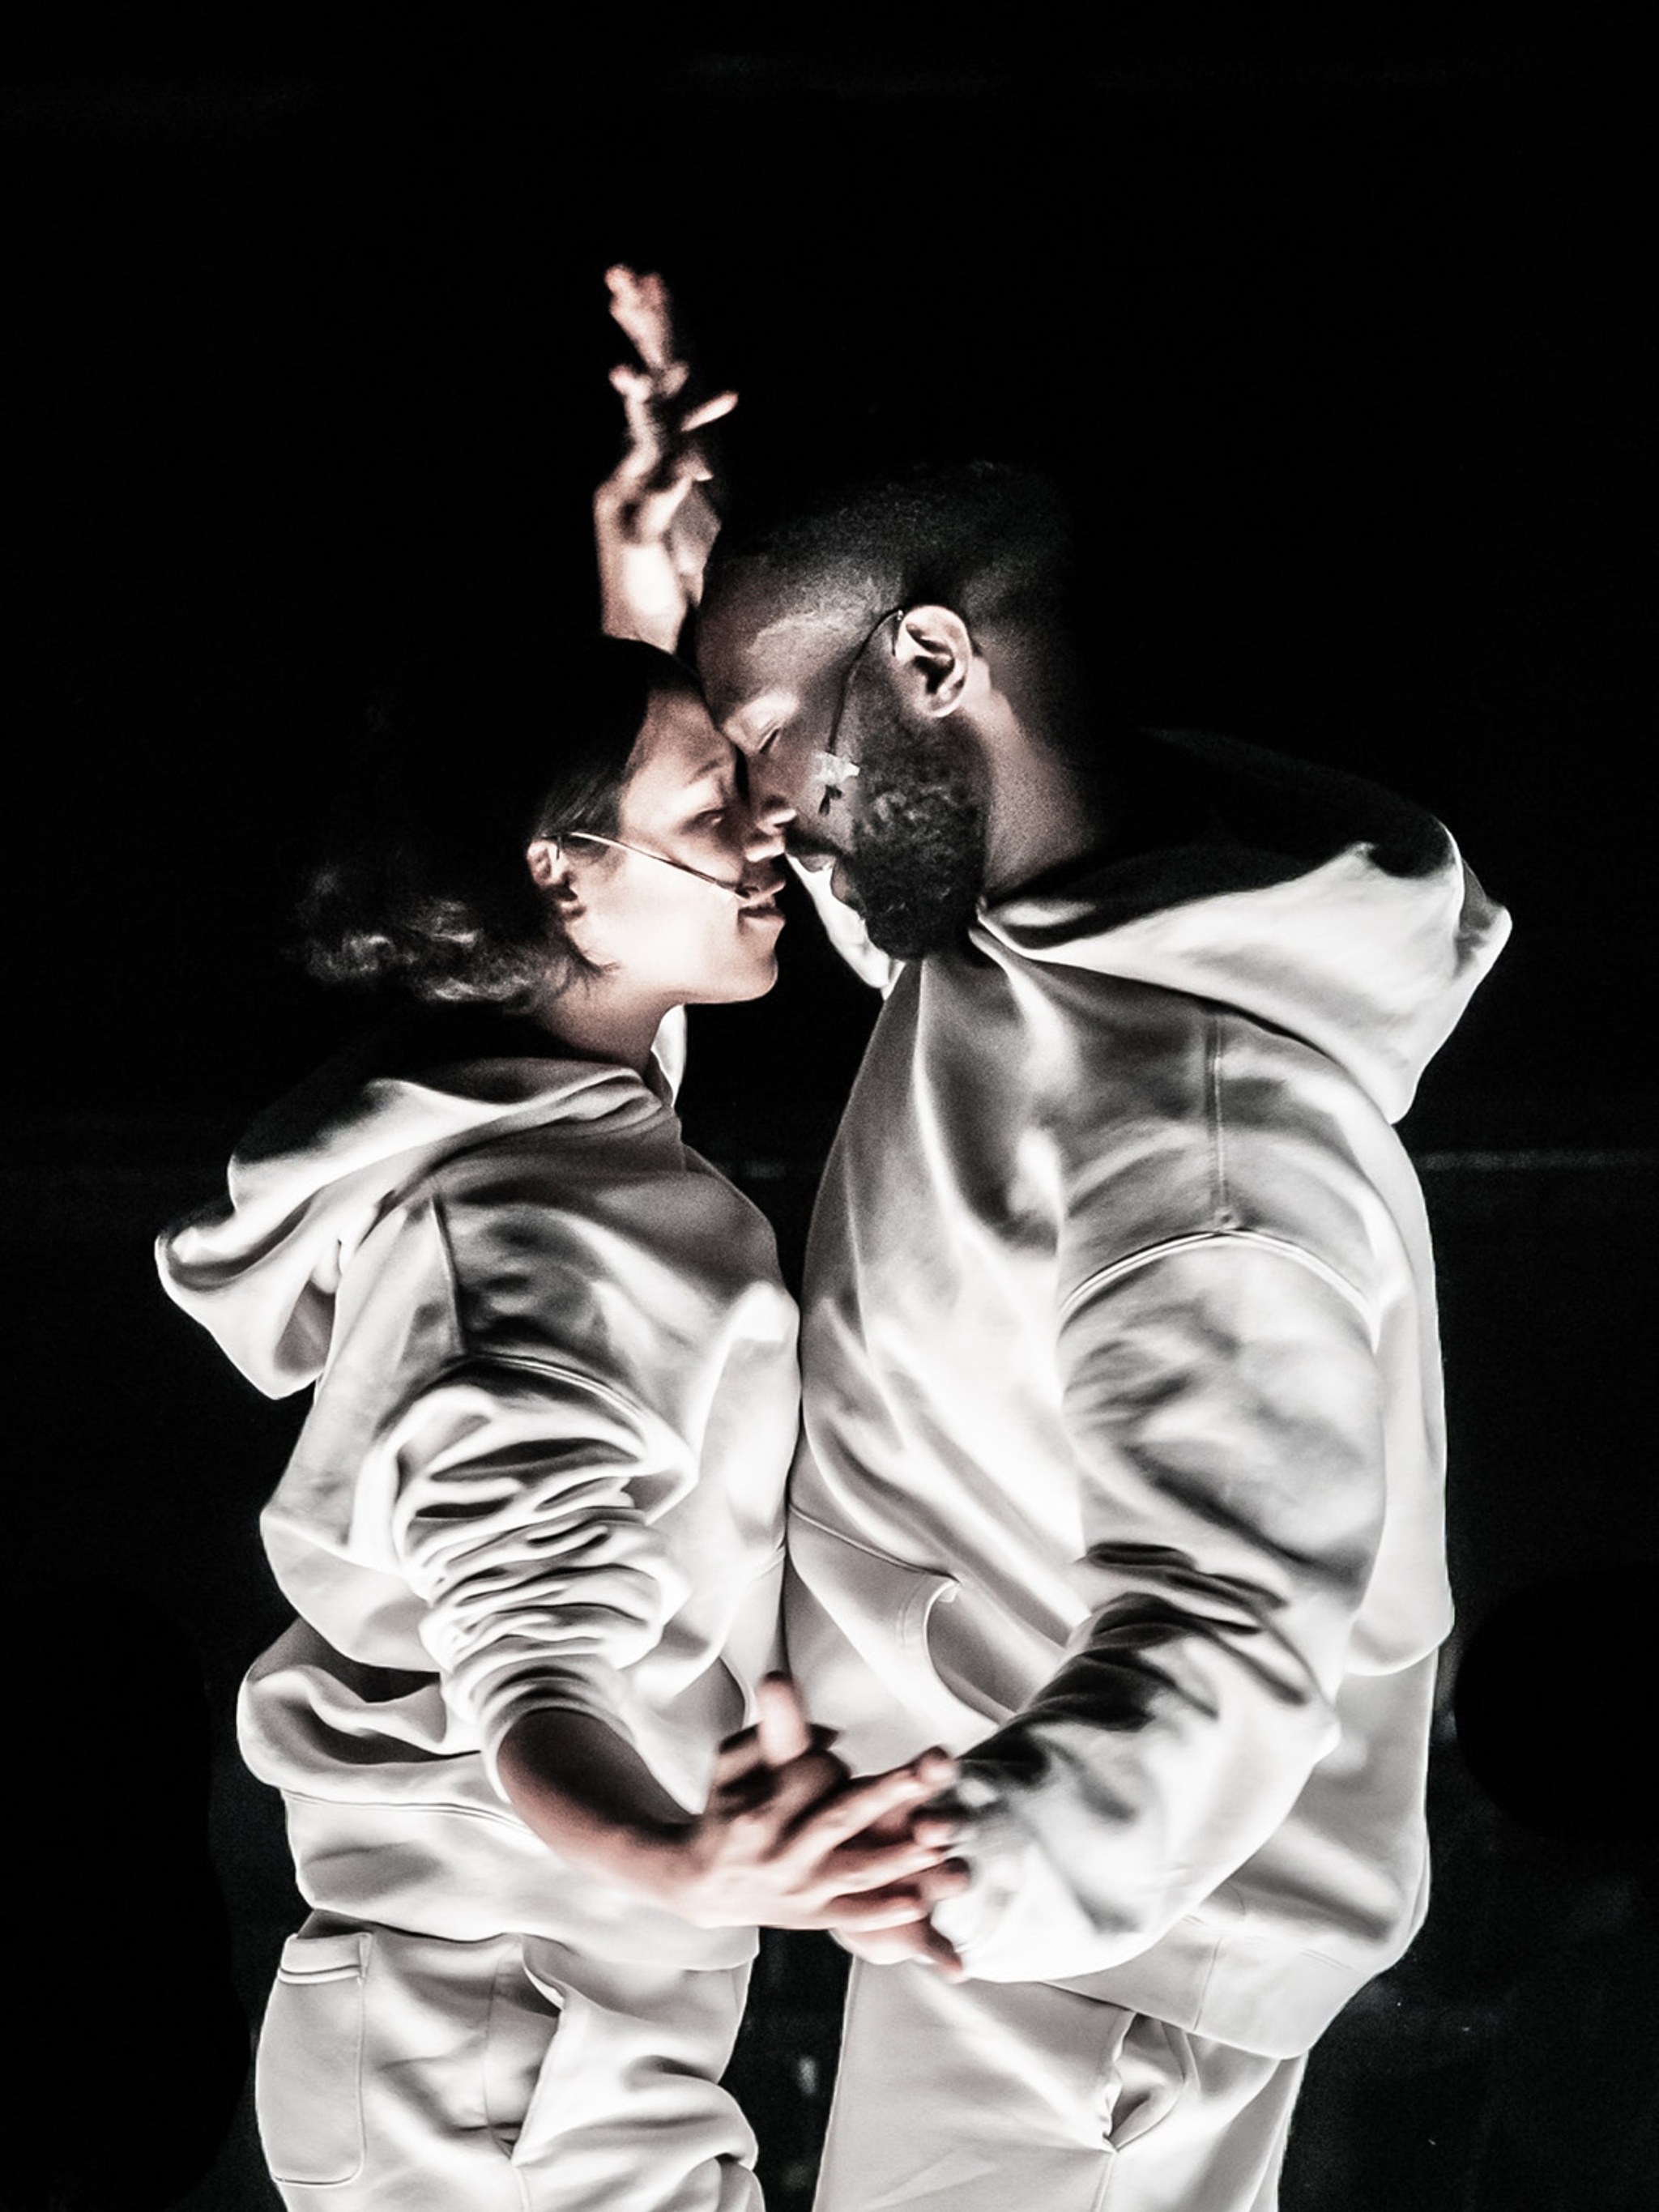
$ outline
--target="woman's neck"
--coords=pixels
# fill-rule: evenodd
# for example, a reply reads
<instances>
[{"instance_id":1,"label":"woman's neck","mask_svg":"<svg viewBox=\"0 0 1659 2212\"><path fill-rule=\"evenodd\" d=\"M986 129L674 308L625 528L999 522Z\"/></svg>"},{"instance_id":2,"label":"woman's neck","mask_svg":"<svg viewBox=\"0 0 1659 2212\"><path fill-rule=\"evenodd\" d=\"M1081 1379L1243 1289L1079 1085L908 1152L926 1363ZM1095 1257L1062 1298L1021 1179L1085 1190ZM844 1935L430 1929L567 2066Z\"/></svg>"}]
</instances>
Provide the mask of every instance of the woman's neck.
<instances>
[{"instance_id":1,"label":"woman's neck","mask_svg":"<svg viewBox=\"0 0 1659 2212\"><path fill-rule=\"evenodd\" d=\"M653 999L643 1002L616 992L607 977L576 977L561 989L550 988L529 1007L529 1017L575 1056L628 1067L643 1078L647 1073L653 1042L670 1006Z\"/></svg>"}]
</instances>

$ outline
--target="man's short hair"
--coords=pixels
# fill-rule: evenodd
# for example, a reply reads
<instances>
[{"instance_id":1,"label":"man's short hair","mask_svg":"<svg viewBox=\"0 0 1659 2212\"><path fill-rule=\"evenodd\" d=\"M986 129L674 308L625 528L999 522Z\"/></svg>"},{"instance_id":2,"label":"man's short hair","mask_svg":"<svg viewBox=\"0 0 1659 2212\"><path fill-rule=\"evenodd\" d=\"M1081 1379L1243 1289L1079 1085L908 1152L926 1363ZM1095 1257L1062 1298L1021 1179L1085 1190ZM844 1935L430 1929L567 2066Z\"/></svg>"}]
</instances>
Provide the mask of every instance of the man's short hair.
<instances>
[{"instance_id":1,"label":"man's short hair","mask_svg":"<svg viewBox=\"0 0 1659 2212\"><path fill-rule=\"evenodd\" d=\"M949 605L969 623L1048 629L1068 626L1074 582L1073 535L1067 510L1054 486L1034 471L988 460L924 464L813 496L775 519L746 522L741 515L717 544L709 586L711 598L745 573L761 572L790 609L817 613L839 605L872 618L889 604Z\"/></svg>"}]
</instances>

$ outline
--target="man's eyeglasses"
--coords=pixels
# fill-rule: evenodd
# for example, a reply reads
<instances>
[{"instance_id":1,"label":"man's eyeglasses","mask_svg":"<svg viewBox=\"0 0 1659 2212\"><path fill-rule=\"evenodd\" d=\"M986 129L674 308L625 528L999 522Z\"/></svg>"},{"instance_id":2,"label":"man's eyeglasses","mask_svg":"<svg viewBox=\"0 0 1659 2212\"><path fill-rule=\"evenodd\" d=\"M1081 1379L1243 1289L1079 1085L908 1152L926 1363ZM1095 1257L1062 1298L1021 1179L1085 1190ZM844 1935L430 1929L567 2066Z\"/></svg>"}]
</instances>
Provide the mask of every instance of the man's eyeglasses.
<instances>
[{"instance_id":1,"label":"man's eyeglasses","mask_svg":"<svg viewBox=\"0 0 1659 2212\"><path fill-rule=\"evenodd\" d=\"M840 726L847 707L851 681L870 646L884 626L896 616L902 617L906 611L902 604L890 608L878 616L849 658L841 679L836 703L825 747L813 755L814 775L823 788L817 811L821 816L828 813L832 804L842 796L845 785L856 778L860 772L858 763L838 755L836 749Z\"/></svg>"}]
</instances>

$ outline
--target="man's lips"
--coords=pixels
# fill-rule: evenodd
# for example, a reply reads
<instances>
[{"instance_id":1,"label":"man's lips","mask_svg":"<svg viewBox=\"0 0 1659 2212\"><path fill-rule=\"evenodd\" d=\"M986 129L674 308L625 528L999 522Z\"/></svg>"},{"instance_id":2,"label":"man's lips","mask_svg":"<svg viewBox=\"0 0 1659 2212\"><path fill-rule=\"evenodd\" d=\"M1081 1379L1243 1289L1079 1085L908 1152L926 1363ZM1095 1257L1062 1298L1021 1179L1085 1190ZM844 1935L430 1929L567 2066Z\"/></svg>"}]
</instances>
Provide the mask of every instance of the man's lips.
<instances>
[{"instance_id":1,"label":"man's lips","mask_svg":"<svg viewBox=\"0 0 1659 2212\"><path fill-rule=\"evenodd\" d=\"M836 898L862 917L865 910L842 860L837 857L834 864L830 879L830 889Z\"/></svg>"},{"instance_id":2,"label":"man's lips","mask_svg":"<svg viewBox=\"0 0 1659 2212\"><path fill-rule=\"evenodd\" d=\"M787 837L787 849L790 860L805 869L817 872L832 866L844 856L837 848L827 844Z\"/></svg>"}]
</instances>

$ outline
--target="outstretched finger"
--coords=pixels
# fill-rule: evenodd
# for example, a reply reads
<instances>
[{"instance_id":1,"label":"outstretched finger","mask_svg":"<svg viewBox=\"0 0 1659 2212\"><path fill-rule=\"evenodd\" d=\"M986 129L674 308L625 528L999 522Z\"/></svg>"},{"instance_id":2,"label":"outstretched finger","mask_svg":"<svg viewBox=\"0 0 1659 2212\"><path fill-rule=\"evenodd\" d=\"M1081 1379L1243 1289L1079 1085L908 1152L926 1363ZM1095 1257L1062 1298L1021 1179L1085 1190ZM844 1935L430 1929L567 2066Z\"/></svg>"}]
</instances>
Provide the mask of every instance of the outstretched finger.
<instances>
[{"instance_id":1,"label":"outstretched finger","mask_svg":"<svg viewBox=\"0 0 1659 2212\"><path fill-rule=\"evenodd\" d=\"M814 1808L833 1800L848 1783L849 1772L844 1763L829 1752L813 1748L781 1766L768 1767L769 1786L763 1805L769 1838L766 1847L769 1856L793 1855L793 1842L798 1822Z\"/></svg>"},{"instance_id":2,"label":"outstretched finger","mask_svg":"<svg viewBox=\"0 0 1659 2212\"><path fill-rule=\"evenodd\" d=\"M792 1678L780 1673L766 1675L757 1686L757 1726L763 1758L775 1769L786 1766L811 1748L811 1736L807 1716Z\"/></svg>"},{"instance_id":3,"label":"outstretched finger","mask_svg":"<svg viewBox=\"0 0 1659 2212\"><path fill-rule=\"evenodd\" d=\"M717 1752L712 1778L712 1788L716 1790L731 1785L767 1767L760 1743L758 1730L752 1726L723 1741Z\"/></svg>"},{"instance_id":4,"label":"outstretched finger","mask_svg":"<svg viewBox=\"0 0 1659 2212\"><path fill-rule=\"evenodd\" d=\"M826 1751L831 1749L839 1738L840 1731L818 1723L809 1723L810 1749L813 1751ZM751 1724L724 1738L719 1747L720 1753L750 1745L757 1746L759 1732L757 1724Z\"/></svg>"},{"instance_id":5,"label":"outstretched finger","mask_svg":"<svg viewBox=\"0 0 1659 2212\"><path fill-rule=\"evenodd\" d=\"M887 1923L888 1934L881 1947L881 1955L886 1962L902 1957L916 1958L939 1969L948 1980L957 1981L966 1978L961 1956L925 1916L901 1923ZM833 1923L835 1929L851 1936L880 1932L884 1923L878 1922L860 1922L851 1917Z\"/></svg>"},{"instance_id":6,"label":"outstretched finger","mask_svg":"<svg viewBox=\"0 0 1659 2212\"><path fill-rule=\"evenodd\" d=\"M670 480L706 481L711 474L695 433L695 426L704 420L704 410L695 409L681 418L669 404L662 386L644 373L621 365L611 372L610 381L623 400L628 444L617 473L625 484L664 487Z\"/></svg>"},{"instance_id":7,"label":"outstretched finger","mask_svg":"<svg viewBox=\"0 0 1659 2212\"><path fill-rule=\"evenodd\" d=\"M889 1813L920 1804L944 1787L955 1773L954 1764L936 1754L928 1754L906 1766L850 1783L825 1802L808 1809L799 1822L791 1840L805 1857L815 1856L878 1822Z\"/></svg>"},{"instance_id":8,"label":"outstretched finger","mask_svg":"<svg viewBox=\"0 0 1659 2212\"><path fill-rule=\"evenodd\" d=\"M683 435L731 414L738 404L738 395L733 392L727 392L700 403L682 417L678 428Z\"/></svg>"},{"instance_id":9,"label":"outstretched finger","mask_svg":"<svg viewBox=\"0 0 1659 2212\"><path fill-rule=\"evenodd\" d=\"M822 1856L816 1871L823 1884L850 1894L866 1895L900 1884L927 1900L956 1893L967 1884L965 1872L951 1872L940 1847L919 1845L904 1838L879 1846L834 1846Z\"/></svg>"},{"instance_id":10,"label":"outstretched finger","mask_svg":"<svg viewBox=\"0 0 1659 2212\"><path fill-rule=\"evenodd\" d=\"M856 1932L869 1932L909 1928L926 1917L928 1907L913 1891L896 1887L882 1891L863 1893L841 1893L826 1901L819 1917L827 1927Z\"/></svg>"},{"instance_id":11,"label":"outstretched finger","mask_svg":"<svg viewBox=\"0 0 1659 2212\"><path fill-rule=\"evenodd\" d=\"M671 301L662 278L654 273L639 275L624 264L615 264L605 273L611 296L611 313L649 369L658 373L666 368L675 357Z\"/></svg>"},{"instance_id":12,"label":"outstretched finger","mask_svg":"<svg viewBox=\"0 0 1659 2212\"><path fill-rule=\"evenodd\" d=\"M647 477L660 465L666 452L659 413L651 402L649 380L635 371L613 370L611 380L623 403L625 432L629 441L621 467L635 477Z\"/></svg>"},{"instance_id":13,"label":"outstretched finger","mask_svg":"<svg viewBox=\"0 0 1659 2212\"><path fill-rule=\"evenodd\" d=\"M710 1788L715 1791L738 1784L752 1776L757 1781L754 1802L769 1802L776 1795L780 1777L763 1754L758 1728L752 1726L725 1740L717 1752ZM814 1766L812 1778L797 1781L819 1754L828 1754L836 1738L836 1731L814 1723L809 1731L811 1739L805 1765L794 1765L784 1778L787 1803L786 1815L812 1802L846 1778L848 1771L841 1760L825 1757L821 1768Z\"/></svg>"}]
</instances>

